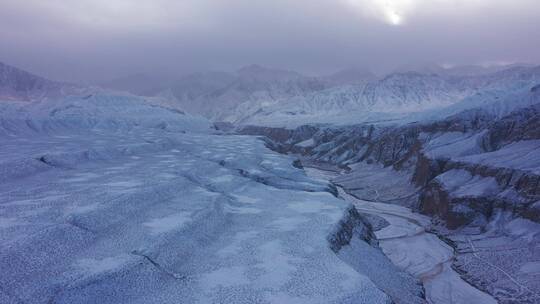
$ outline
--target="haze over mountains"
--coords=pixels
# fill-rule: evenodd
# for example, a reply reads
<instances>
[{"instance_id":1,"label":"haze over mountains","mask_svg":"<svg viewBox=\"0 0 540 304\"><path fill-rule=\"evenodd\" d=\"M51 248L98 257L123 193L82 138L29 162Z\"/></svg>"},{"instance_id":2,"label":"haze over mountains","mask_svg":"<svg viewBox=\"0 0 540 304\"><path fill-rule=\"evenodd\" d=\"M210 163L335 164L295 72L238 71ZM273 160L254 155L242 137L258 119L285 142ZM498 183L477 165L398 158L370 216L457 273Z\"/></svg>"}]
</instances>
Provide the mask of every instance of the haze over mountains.
<instances>
[{"instance_id":1,"label":"haze over mountains","mask_svg":"<svg viewBox=\"0 0 540 304\"><path fill-rule=\"evenodd\" d=\"M189 112L199 114L216 121L225 121L234 123L275 125L284 124L292 126L309 122L332 123L350 123L365 120L391 120L408 116L408 114L441 108L460 103L463 109L469 104L487 94L493 94L502 99L505 94L513 94L517 91L526 90L539 79L538 66L522 64L515 64L507 66L458 66L449 68L433 65L417 67L411 70L403 70L382 76L377 76L365 70L351 68L329 75L316 77L303 75L297 72L267 68L256 65L248 66L239 70L235 73L215 72L200 73L187 76L160 86L153 85L154 81L144 81L145 85L140 85L138 80L128 85L130 77L115 82L123 84L115 86L113 81L105 86L111 88L130 91L138 95L144 91L147 96L165 95L174 98L179 107Z\"/></svg>"},{"instance_id":2,"label":"haze over mountains","mask_svg":"<svg viewBox=\"0 0 540 304\"><path fill-rule=\"evenodd\" d=\"M308 76L292 71L266 68L258 65L245 66L234 73L220 72L202 72L181 77L177 80L166 80L139 74L101 84L102 90L123 92L145 96L154 101L172 108L203 116L213 121L273 126L297 126L308 123L354 124L364 122L411 121L440 119L458 112L477 107L491 108L500 115L522 106L530 105L530 89L538 83L540 78L540 67L522 64L516 65L491 67L471 66L445 68L433 65L420 67L412 71L399 71L383 76L377 76L365 70L353 68L320 77ZM88 86L51 81L5 64L0 64L2 97L6 100L38 101L72 95L79 95L100 90L98 86ZM501 102L510 98L513 102Z\"/></svg>"}]
</instances>

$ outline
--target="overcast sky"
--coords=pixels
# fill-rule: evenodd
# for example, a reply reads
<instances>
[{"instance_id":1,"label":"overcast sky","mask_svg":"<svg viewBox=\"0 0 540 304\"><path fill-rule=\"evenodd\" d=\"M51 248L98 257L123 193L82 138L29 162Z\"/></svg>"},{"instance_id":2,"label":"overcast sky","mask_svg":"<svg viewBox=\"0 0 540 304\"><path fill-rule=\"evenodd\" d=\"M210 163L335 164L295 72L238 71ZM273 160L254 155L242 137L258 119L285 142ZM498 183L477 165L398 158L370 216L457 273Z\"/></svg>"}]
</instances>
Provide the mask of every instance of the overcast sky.
<instances>
[{"instance_id":1,"label":"overcast sky","mask_svg":"<svg viewBox=\"0 0 540 304\"><path fill-rule=\"evenodd\" d=\"M103 80L134 73L186 73L199 70L232 70L247 64L256 63L273 67L294 69L308 74L323 73L350 66L366 67L376 71L390 70L400 66L430 62L449 64L524 62L540 63L540 0L0 0L0 61L55 79L77 81Z\"/></svg>"}]
</instances>

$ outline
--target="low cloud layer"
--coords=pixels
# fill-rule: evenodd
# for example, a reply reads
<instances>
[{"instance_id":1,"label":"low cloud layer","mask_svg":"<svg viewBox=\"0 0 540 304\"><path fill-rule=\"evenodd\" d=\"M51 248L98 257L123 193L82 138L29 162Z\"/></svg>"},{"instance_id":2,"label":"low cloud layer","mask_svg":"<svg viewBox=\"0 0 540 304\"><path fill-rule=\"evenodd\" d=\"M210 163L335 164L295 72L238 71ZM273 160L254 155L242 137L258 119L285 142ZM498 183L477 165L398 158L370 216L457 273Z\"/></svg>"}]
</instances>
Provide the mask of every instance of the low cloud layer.
<instances>
[{"instance_id":1,"label":"low cloud layer","mask_svg":"<svg viewBox=\"0 0 540 304\"><path fill-rule=\"evenodd\" d=\"M254 1L250 0L75 0L3 0L0 4L0 60L56 79L96 81L139 72L148 73L182 74L197 70L220 69L230 70L249 63L256 63L277 67L295 69L308 73L322 73L350 66L362 66L378 71L390 70L400 66L430 62L454 64L509 62L540 62L540 39L536 39L540 25L540 12L537 0L295 0Z\"/></svg>"}]
</instances>

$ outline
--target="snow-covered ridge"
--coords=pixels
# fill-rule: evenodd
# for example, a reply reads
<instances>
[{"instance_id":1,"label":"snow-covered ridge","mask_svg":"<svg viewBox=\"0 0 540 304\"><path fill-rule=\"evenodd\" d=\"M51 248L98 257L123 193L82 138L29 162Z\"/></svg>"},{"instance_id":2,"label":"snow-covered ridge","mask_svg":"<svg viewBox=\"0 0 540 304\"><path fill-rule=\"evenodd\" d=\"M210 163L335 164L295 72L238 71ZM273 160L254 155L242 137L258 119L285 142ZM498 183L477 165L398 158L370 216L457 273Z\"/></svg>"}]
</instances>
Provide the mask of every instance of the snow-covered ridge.
<instances>
[{"instance_id":1,"label":"snow-covered ridge","mask_svg":"<svg viewBox=\"0 0 540 304\"><path fill-rule=\"evenodd\" d=\"M73 94L81 93L86 91L89 89L81 86L49 80L32 74L14 67L4 64L0 62L0 100L38 101L53 98L57 98Z\"/></svg>"},{"instance_id":2,"label":"snow-covered ridge","mask_svg":"<svg viewBox=\"0 0 540 304\"><path fill-rule=\"evenodd\" d=\"M78 130L101 130L105 132L128 131L137 127L142 127L160 129L167 131L177 131L208 132L211 124L204 118L190 115L176 109L172 109L160 104L158 99L149 99L130 95L101 92L84 96L72 96L31 103L11 101L0 101L0 134L10 136L17 136L31 132L38 133L71 132Z\"/></svg>"}]
</instances>

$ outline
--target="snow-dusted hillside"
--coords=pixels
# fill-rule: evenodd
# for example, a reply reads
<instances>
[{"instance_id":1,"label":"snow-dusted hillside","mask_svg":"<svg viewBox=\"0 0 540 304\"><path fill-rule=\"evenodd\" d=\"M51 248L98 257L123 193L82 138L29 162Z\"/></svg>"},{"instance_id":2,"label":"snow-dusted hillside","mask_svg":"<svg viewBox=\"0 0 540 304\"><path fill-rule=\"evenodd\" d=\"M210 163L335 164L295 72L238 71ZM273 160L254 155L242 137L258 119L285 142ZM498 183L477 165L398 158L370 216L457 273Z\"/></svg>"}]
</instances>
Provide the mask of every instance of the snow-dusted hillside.
<instances>
[{"instance_id":1,"label":"snow-dusted hillside","mask_svg":"<svg viewBox=\"0 0 540 304\"><path fill-rule=\"evenodd\" d=\"M88 89L76 85L53 81L40 77L14 67L4 64L0 62L0 100L36 101L60 97L82 92Z\"/></svg>"},{"instance_id":2,"label":"snow-dusted hillside","mask_svg":"<svg viewBox=\"0 0 540 304\"><path fill-rule=\"evenodd\" d=\"M191 102L194 111L216 121L227 121L232 122L236 121L243 116L252 113L262 107L268 106L279 100L289 98L296 96L303 96L312 92L321 90L325 87L325 83L317 79L304 76L294 72L279 70L268 69L254 65L240 69L237 74L234 80L226 86L206 94L200 96Z\"/></svg>"},{"instance_id":3,"label":"snow-dusted hillside","mask_svg":"<svg viewBox=\"0 0 540 304\"><path fill-rule=\"evenodd\" d=\"M130 95L98 93L84 96L72 96L58 99L32 103L7 101L0 102L0 134L15 137L24 134L38 133L73 132L79 130L102 130L102 132L116 132L129 131L136 128L161 129L167 131L201 131L210 129L210 124L205 118L189 115L177 110L155 105L156 101Z\"/></svg>"},{"instance_id":4,"label":"snow-dusted hillside","mask_svg":"<svg viewBox=\"0 0 540 304\"><path fill-rule=\"evenodd\" d=\"M363 85L335 87L306 95L283 99L266 106L262 106L250 112L238 110L237 115L245 115L236 122L244 124L293 127L308 123L354 124L366 122L400 121L404 123L423 120L437 119L469 109L480 107L493 107L493 111L506 113L515 108L528 105L526 96L534 86L540 84L540 67L517 67L486 75L474 76L451 76L413 72L393 74L380 80ZM516 105L507 100L517 100Z\"/></svg>"}]
</instances>

